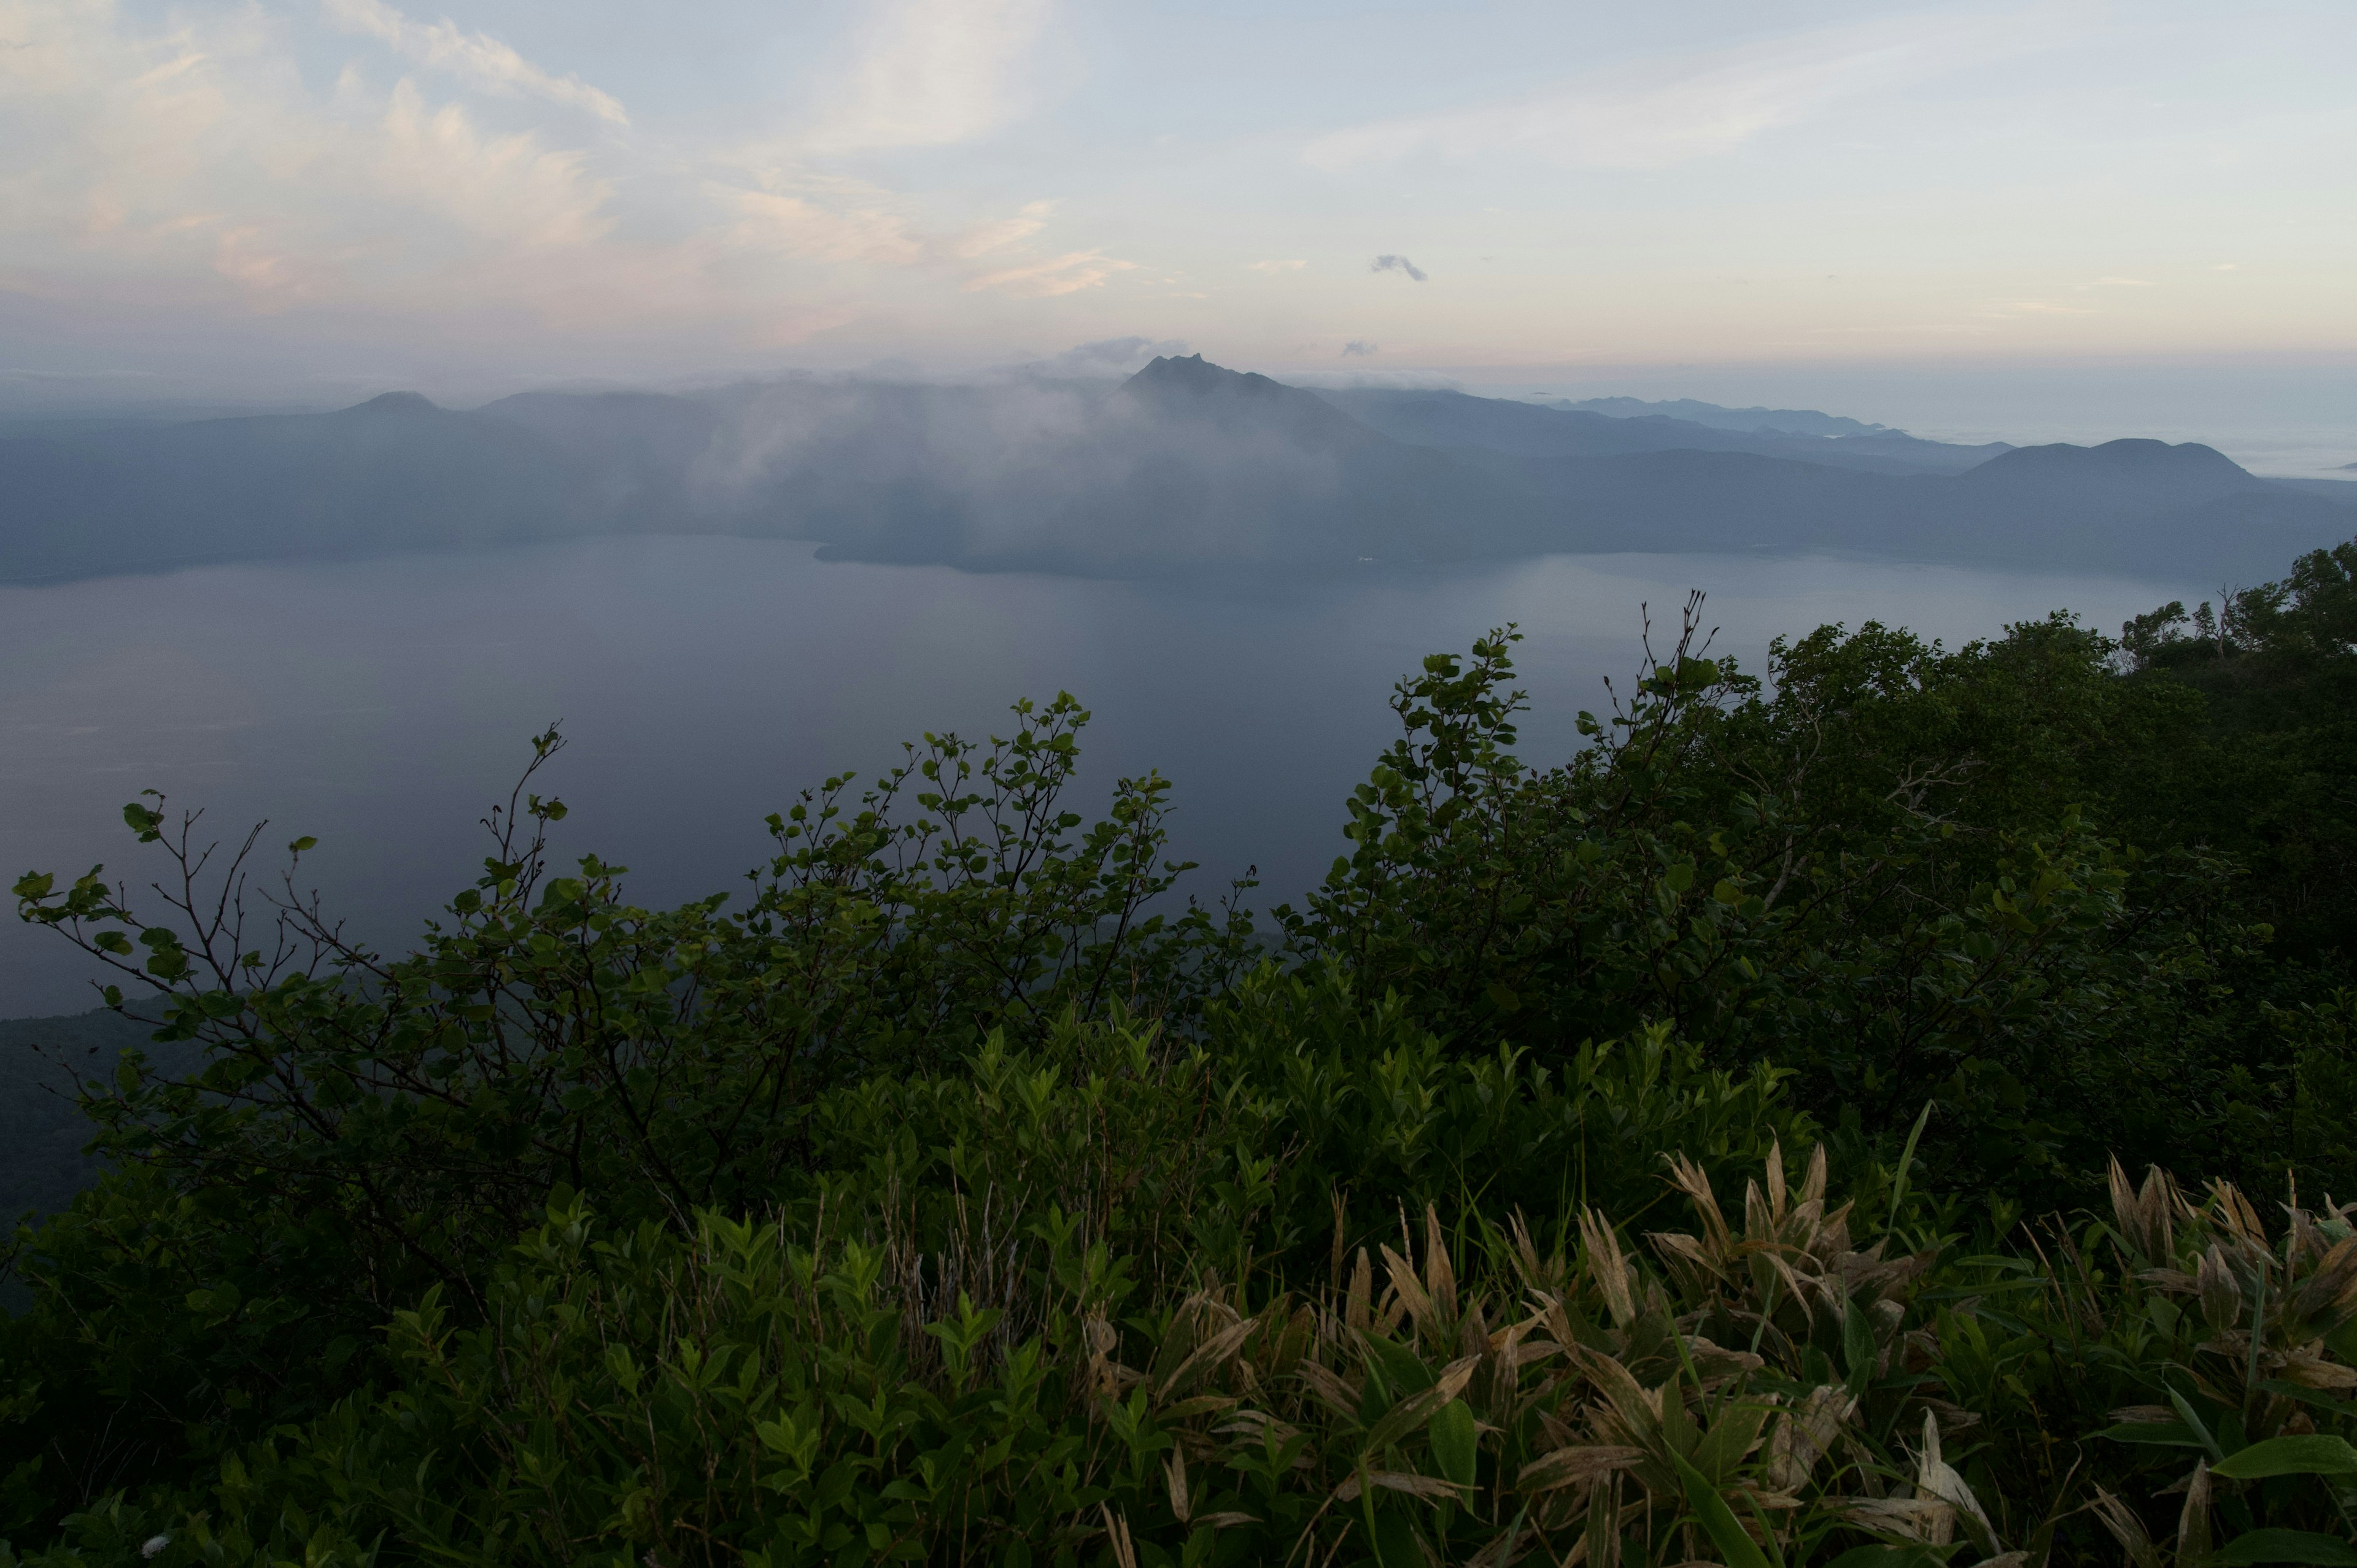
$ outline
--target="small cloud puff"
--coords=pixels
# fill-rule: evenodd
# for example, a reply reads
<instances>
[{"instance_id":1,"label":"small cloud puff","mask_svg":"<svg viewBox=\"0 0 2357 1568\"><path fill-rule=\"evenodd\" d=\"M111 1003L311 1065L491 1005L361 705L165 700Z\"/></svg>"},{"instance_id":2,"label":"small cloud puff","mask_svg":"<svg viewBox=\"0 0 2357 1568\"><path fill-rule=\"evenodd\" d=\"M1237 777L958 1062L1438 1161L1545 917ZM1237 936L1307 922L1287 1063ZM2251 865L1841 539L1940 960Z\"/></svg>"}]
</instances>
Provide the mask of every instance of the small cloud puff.
<instances>
[{"instance_id":1,"label":"small cloud puff","mask_svg":"<svg viewBox=\"0 0 2357 1568\"><path fill-rule=\"evenodd\" d=\"M1272 274L1301 270L1307 266L1306 259L1274 259L1248 263L1247 270Z\"/></svg>"},{"instance_id":2,"label":"small cloud puff","mask_svg":"<svg viewBox=\"0 0 2357 1568\"><path fill-rule=\"evenodd\" d=\"M1404 255L1386 253L1374 257L1369 271L1375 273L1396 271L1403 273L1415 282L1426 282L1428 275Z\"/></svg>"},{"instance_id":3,"label":"small cloud puff","mask_svg":"<svg viewBox=\"0 0 2357 1568\"><path fill-rule=\"evenodd\" d=\"M1344 345L1340 351L1341 357L1365 357L1373 355L1379 352L1379 345L1373 342L1365 340L1351 340Z\"/></svg>"}]
</instances>

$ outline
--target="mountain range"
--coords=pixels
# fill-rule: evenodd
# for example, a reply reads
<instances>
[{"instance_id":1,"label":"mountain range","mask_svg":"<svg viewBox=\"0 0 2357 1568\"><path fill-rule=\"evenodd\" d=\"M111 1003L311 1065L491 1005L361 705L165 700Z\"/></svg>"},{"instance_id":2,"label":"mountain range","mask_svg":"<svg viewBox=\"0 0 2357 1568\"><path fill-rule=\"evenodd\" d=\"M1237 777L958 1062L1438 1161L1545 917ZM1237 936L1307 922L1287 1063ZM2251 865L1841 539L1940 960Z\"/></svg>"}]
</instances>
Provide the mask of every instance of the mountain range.
<instances>
[{"instance_id":1,"label":"mountain range","mask_svg":"<svg viewBox=\"0 0 2357 1568\"><path fill-rule=\"evenodd\" d=\"M461 413L400 392L334 413L221 419L0 440L0 581L36 582L199 563L502 544L620 532L723 533L813 540L827 557L1114 575L1232 570L1356 570L1585 551L1821 553L2024 567L2067 566L2167 576L2266 575L2292 554L2357 533L2357 484L2262 480L2208 446L2129 440L2095 446L1958 446L1807 412L1636 403L1542 404L1437 391L1303 389L1190 358L1159 357L1118 387L1041 381L963 386L808 379L737 384L695 393L533 392Z\"/></svg>"}]
</instances>

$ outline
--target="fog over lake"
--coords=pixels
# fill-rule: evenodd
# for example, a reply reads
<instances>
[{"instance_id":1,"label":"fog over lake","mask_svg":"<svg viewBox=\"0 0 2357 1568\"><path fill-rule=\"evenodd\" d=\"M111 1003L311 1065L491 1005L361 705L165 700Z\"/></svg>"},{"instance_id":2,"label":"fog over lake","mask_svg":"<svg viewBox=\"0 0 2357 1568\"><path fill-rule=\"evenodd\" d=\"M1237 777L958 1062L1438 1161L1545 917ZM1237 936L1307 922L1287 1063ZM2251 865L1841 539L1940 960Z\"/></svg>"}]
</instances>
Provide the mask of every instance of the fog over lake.
<instances>
[{"instance_id":1,"label":"fog over lake","mask_svg":"<svg viewBox=\"0 0 2357 1568\"><path fill-rule=\"evenodd\" d=\"M768 848L762 818L832 771L878 772L924 729L1007 734L1007 703L1070 689L1093 711L1082 811L1094 814L1114 773L1157 768L1175 782L1174 850L1204 865L1188 882L1208 898L1249 864L1261 868L1260 904L1298 896L1341 849L1342 797L1396 729L1385 694L1428 651L1460 650L1491 625L1520 622L1522 682L1533 697L1520 755L1544 763L1569 752L1577 709L1604 707L1603 678L1634 671L1643 603L1652 604L1658 648L1688 588L1706 589L1718 647L1757 672L1771 636L1875 618L1956 643L2061 607L2104 629L2171 597L2201 597L2198 584L1828 560L1631 554L1550 557L1496 568L1342 582L1141 583L813 561L810 545L788 542L645 537L335 564L242 565L0 591L0 868L78 874L98 861L137 884L161 869L133 851L118 809L144 788L160 789L225 837L266 816L265 845L317 835L305 874L369 940L397 942L475 874L483 848L478 819L511 784L537 729L560 718L569 744L545 778L573 809L554 840L561 858L591 851L630 866L638 900L666 904L733 886ZM0 927L0 1017L90 1006L86 970L59 939L10 921Z\"/></svg>"}]
</instances>

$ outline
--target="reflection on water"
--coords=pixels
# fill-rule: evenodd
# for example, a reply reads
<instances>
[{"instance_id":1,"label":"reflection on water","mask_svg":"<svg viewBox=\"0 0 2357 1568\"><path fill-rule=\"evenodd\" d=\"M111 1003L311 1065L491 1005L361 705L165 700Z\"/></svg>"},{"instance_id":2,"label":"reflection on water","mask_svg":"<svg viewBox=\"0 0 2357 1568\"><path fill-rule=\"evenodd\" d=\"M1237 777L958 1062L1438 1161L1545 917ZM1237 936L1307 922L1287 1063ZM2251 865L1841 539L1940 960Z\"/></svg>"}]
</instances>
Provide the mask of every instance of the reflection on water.
<instances>
[{"instance_id":1,"label":"reflection on water","mask_svg":"<svg viewBox=\"0 0 2357 1568\"><path fill-rule=\"evenodd\" d=\"M479 857L478 818L520 768L528 735L560 717L570 741L553 780L572 809L557 845L630 864L640 899L671 903L726 886L761 856L763 816L829 772L877 770L923 729L988 733L1014 698L1071 689L1098 715L1086 738L1094 782L1155 767L1176 782L1178 850L1204 863L1198 892L1256 863L1267 902L1298 894L1341 847L1340 800L1393 732L1386 691L1422 658L1512 619L1528 634L1520 659L1535 709L1523 733L1526 759L1559 758L1572 744L1575 710L1603 704L1602 677L1632 668L1642 602L1671 623L1688 587L1705 588L1719 646L1756 670L1772 635L1872 618L1956 642L2063 607L2106 628L2169 597L2199 597L2189 585L1844 562L1644 555L1559 557L1479 573L1327 584L1148 585L813 562L803 546L773 542L630 538L513 551L326 564L241 566L0 592L0 868L140 873L117 811L141 788L159 788L224 832L269 817L265 843L317 835L305 870L371 939L393 941L467 880ZM88 1006L84 972L59 941L11 921L0 927L0 1017Z\"/></svg>"}]
</instances>

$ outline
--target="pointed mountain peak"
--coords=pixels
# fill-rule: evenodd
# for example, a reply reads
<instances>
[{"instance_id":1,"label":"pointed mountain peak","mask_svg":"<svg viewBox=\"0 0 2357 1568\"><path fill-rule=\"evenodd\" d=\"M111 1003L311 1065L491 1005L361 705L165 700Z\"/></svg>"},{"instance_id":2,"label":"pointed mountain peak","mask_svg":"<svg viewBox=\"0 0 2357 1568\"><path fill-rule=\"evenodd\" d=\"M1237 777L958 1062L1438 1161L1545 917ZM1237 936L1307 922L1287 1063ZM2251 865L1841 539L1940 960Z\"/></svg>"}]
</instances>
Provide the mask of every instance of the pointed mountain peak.
<instances>
[{"instance_id":1,"label":"pointed mountain peak","mask_svg":"<svg viewBox=\"0 0 2357 1568\"><path fill-rule=\"evenodd\" d=\"M1159 396L1268 396L1294 390L1260 374L1236 371L1208 361L1200 353L1186 357L1165 356L1156 358L1124 383L1124 390L1135 394Z\"/></svg>"},{"instance_id":2,"label":"pointed mountain peak","mask_svg":"<svg viewBox=\"0 0 2357 1568\"><path fill-rule=\"evenodd\" d=\"M387 392L342 411L348 414L369 416L440 413L440 409L421 393L408 391L397 391Z\"/></svg>"}]
</instances>

